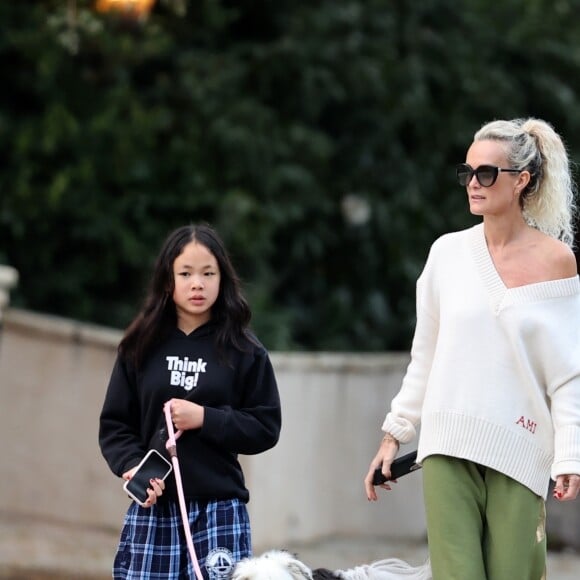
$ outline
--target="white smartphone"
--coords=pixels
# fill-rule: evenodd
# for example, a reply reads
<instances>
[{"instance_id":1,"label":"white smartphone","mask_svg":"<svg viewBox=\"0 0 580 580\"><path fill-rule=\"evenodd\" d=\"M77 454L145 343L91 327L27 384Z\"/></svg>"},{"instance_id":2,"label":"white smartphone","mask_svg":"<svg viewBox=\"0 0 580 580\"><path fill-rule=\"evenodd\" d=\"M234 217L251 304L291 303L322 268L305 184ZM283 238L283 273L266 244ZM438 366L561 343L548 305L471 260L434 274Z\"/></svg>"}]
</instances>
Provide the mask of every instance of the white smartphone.
<instances>
[{"instance_id":1,"label":"white smartphone","mask_svg":"<svg viewBox=\"0 0 580 580\"><path fill-rule=\"evenodd\" d=\"M147 488L151 488L150 480L157 478L163 480L172 472L172 464L157 451L151 448L139 464L132 478L124 483L123 488L129 496L143 507L148 498Z\"/></svg>"}]
</instances>

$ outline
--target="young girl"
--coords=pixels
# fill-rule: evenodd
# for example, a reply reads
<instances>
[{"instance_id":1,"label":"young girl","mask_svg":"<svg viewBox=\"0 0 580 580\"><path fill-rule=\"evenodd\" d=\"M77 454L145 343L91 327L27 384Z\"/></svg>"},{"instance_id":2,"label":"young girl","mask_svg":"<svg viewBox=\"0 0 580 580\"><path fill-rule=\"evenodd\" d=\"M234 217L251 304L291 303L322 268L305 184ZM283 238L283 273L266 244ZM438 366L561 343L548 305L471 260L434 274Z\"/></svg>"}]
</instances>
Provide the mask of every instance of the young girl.
<instances>
[{"instance_id":1,"label":"young girl","mask_svg":"<svg viewBox=\"0 0 580 580\"><path fill-rule=\"evenodd\" d=\"M156 261L148 294L141 310L127 329L119 347L100 418L99 442L102 453L113 472L127 481L131 478L137 465L150 448L168 457L165 446L167 437L163 408L167 401L171 402L171 415L175 428L184 432L177 442L177 453L196 555L205 579L224 578L237 561L251 555L250 527L246 505L250 496L236 455L260 453L273 447L278 441L281 425L280 401L275 377L268 353L248 329L251 311L240 290L240 283L221 240L215 231L206 225L180 227L168 236ZM132 502L127 511L113 568L113 579L186 579L195 577L183 532L174 473L164 481L152 479L145 507Z\"/></svg>"},{"instance_id":2,"label":"young girl","mask_svg":"<svg viewBox=\"0 0 580 580\"><path fill-rule=\"evenodd\" d=\"M364 481L369 501L378 499L371 480L374 469L380 467L387 476L400 442L412 441L421 422L417 461L422 463L429 550L434 580L540 580L546 573L545 501L550 477L555 481L553 495L558 502L575 500L580 490L580 283L572 247L575 203L567 153L561 138L547 122L533 118L490 122L476 133L463 163L456 168L459 184L465 188L471 213L483 219L474 227L442 236L433 245L417 286L417 321L409 365L400 391L392 402L382 427L385 434Z\"/></svg>"}]
</instances>

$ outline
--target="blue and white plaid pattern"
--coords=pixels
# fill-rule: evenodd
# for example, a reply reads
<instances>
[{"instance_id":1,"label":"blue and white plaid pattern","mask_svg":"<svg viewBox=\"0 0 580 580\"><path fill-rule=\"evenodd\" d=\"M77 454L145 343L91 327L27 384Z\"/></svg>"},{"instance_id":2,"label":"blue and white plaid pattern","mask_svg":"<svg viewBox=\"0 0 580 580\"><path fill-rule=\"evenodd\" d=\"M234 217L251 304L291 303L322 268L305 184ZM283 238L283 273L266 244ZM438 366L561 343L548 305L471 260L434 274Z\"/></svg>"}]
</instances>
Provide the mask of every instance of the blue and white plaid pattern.
<instances>
[{"instance_id":1,"label":"blue and white plaid pattern","mask_svg":"<svg viewBox=\"0 0 580 580\"><path fill-rule=\"evenodd\" d=\"M133 502L127 511L113 568L113 579L120 580L195 580L195 573L188 553L178 501L166 501L147 509ZM206 580L221 580L229 577L231 570L228 566L230 558L232 564L251 555L251 537L248 513L245 504L237 499L222 501L202 502L190 501L187 505L194 546L201 571ZM213 553L218 555L215 566L206 566L206 560ZM220 553L227 556L219 558Z\"/></svg>"}]
</instances>

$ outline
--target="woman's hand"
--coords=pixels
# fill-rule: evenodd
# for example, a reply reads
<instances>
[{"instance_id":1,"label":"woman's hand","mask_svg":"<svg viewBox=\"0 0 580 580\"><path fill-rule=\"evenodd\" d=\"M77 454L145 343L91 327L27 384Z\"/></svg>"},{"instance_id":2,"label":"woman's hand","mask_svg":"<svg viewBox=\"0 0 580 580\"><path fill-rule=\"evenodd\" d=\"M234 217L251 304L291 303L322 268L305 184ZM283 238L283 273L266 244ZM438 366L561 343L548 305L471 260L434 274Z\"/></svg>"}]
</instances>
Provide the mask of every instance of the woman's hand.
<instances>
[{"instance_id":1,"label":"woman's hand","mask_svg":"<svg viewBox=\"0 0 580 580\"><path fill-rule=\"evenodd\" d=\"M580 490L580 475L575 474L557 475L556 483L553 492L554 498L559 501L570 501L576 499Z\"/></svg>"},{"instance_id":2,"label":"woman's hand","mask_svg":"<svg viewBox=\"0 0 580 580\"><path fill-rule=\"evenodd\" d=\"M170 400L171 417L176 429L180 430L197 429L202 427L204 419L204 407L195 403L182 399L175 398Z\"/></svg>"},{"instance_id":3,"label":"woman's hand","mask_svg":"<svg viewBox=\"0 0 580 580\"><path fill-rule=\"evenodd\" d=\"M158 498L162 495L165 488L165 484L163 480L157 478L150 480L150 486L147 490L148 498L142 506L146 508L149 508L156 503ZM126 472L122 474L122 479L126 481L130 480L133 476L138 466L135 466Z\"/></svg>"},{"instance_id":4,"label":"woman's hand","mask_svg":"<svg viewBox=\"0 0 580 580\"><path fill-rule=\"evenodd\" d=\"M379 449L372 461L364 481L366 494L369 501L376 501L378 498L375 487L372 482L375 470L380 468L385 477L390 477L390 467L399 449L399 443L391 434L386 434L381 442ZM384 489L388 490L392 489L389 483L385 483L378 486Z\"/></svg>"}]
</instances>

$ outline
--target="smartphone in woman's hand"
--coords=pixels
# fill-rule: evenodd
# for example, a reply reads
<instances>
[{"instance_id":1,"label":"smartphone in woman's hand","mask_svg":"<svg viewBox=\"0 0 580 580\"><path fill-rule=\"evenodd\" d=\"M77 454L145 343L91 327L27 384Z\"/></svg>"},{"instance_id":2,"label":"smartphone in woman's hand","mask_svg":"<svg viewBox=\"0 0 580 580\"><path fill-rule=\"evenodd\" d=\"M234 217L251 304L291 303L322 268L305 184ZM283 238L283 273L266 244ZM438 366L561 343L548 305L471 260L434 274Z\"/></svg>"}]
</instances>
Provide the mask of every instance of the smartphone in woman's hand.
<instances>
[{"instance_id":1,"label":"smartphone in woman's hand","mask_svg":"<svg viewBox=\"0 0 580 580\"><path fill-rule=\"evenodd\" d=\"M172 472L172 466L170 462L161 455L158 451L151 449L139 464L131 479L125 482L123 488L131 498L143 507L148 498L147 490L151 487L150 479L159 479L163 480Z\"/></svg>"}]
</instances>

